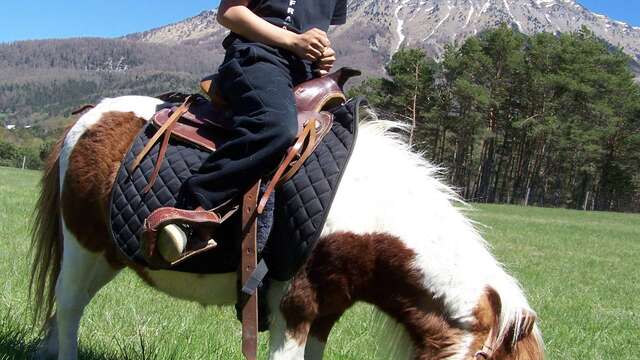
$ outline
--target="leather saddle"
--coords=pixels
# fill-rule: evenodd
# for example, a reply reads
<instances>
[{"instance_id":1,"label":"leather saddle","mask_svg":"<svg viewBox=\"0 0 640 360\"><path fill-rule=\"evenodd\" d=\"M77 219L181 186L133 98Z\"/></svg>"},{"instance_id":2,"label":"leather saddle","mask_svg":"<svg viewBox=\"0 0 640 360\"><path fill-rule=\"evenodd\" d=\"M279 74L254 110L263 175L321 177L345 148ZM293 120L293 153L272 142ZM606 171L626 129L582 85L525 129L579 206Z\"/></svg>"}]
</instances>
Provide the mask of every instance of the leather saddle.
<instances>
[{"instance_id":1,"label":"leather saddle","mask_svg":"<svg viewBox=\"0 0 640 360\"><path fill-rule=\"evenodd\" d=\"M144 191L151 189L158 175L170 139L188 143L207 151L213 152L228 139L230 111L216 85L216 75L201 81L201 89L209 96L208 100L198 95L187 96L180 105L160 110L151 120L157 131L131 165L128 171L133 172L144 158L157 143L162 142L154 170ZM298 112L298 134L296 140L273 173L261 198L256 200L255 216L261 214L275 188L289 179L298 171L304 162L313 152L324 136L330 131L333 121L333 116L328 110L338 106L347 101L342 88L350 78L360 75L360 71L349 68L343 68L333 73L306 82L294 87L295 105ZM178 223L193 226L202 226L221 223L230 216L228 210L223 213L201 209L194 211L169 208L162 208L153 212L146 221L142 242L145 258L156 267L170 268L190 258L215 247L216 243L191 241L180 258L167 262L159 256L156 245L158 233L163 227L169 224ZM174 102L178 99L174 92L160 96L161 99ZM225 208L235 212L242 204L226 204Z\"/></svg>"}]
</instances>

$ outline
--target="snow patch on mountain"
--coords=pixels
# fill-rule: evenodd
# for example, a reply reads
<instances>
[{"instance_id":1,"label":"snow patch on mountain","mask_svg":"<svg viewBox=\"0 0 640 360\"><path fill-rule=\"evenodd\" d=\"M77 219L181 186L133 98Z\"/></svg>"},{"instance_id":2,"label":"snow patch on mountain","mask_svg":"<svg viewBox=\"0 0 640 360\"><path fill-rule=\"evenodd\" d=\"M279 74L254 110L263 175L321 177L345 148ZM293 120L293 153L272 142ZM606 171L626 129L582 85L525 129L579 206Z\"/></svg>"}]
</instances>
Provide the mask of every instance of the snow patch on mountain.
<instances>
[{"instance_id":1,"label":"snow patch on mountain","mask_svg":"<svg viewBox=\"0 0 640 360\"><path fill-rule=\"evenodd\" d=\"M398 38L398 42L393 52L392 51L392 55L399 50L404 41L406 37L403 32L403 28L405 20L404 19L399 17L400 12L405 5L405 4L409 2L409 0L402 0L402 1L396 8L395 12L395 16L397 24L396 30Z\"/></svg>"},{"instance_id":2,"label":"snow patch on mountain","mask_svg":"<svg viewBox=\"0 0 640 360\"><path fill-rule=\"evenodd\" d=\"M546 31L552 33L578 31L585 25L598 36L610 43L621 48L640 62L640 28L591 11L572 0L348 0L348 24L330 29L332 41L340 52L342 58L376 73L401 46L422 47L433 57L442 56L446 45L453 43L459 44L468 37L505 23L527 34ZM163 44L190 44L196 46L206 46L212 50L222 52L220 42L228 31L215 22L215 10L206 12L178 23L130 36L129 39Z\"/></svg>"}]
</instances>

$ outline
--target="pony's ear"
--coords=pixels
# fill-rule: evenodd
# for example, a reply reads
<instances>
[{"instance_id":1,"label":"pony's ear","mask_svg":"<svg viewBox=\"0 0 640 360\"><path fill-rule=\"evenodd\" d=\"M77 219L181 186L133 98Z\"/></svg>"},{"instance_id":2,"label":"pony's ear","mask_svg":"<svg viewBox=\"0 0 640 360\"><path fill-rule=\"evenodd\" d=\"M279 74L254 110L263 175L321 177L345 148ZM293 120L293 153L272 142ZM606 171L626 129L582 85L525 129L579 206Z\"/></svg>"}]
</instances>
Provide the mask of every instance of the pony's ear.
<instances>
[{"instance_id":1,"label":"pony's ear","mask_svg":"<svg viewBox=\"0 0 640 360\"><path fill-rule=\"evenodd\" d=\"M535 332L535 325L537 320L537 316L535 312L528 310L523 310L517 321L511 325L500 346L500 350L504 350L504 356L503 358L507 360L544 360L544 347L541 338Z\"/></svg>"},{"instance_id":2,"label":"pony's ear","mask_svg":"<svg viewBox=\"0 0 640 360\"><path fill-rule=\"evenodd\" d=\"M530 336L538 319L538 315L534 311L523 308L517 318L513 319L511 323L495 348L513 349L517 342ZM494 325L498 330L500 327L500 313L502 310L502 301L499 294L494 289L489 289L487 296L492 309L496 316Z\"/></svg>"},{"instance_id":3,"label":"pony's ear","mask_svg":"<svg viewBox=\"0 0 640 360\"><path fill-rule=\"evenodd\" d=\"M496 326L496 331L500 321L500 317L502 306L502 302L500 296L493 288L489 287L487 290L487 298L488 300L494 315L495 315L494 322L494 326Z\"/></svg>"},{"instance_id":4,"label":"pony's ear","mask_svg":"<svg viewBox=\"0 0 640 360\"><path fill-rule=\"evenodd\" d=\"M523 309L517 318L513 319L506 332L500 342L500 344L496 344L498 348L504 346L509 349L512 346L518 341L529 336L533 331L537 318L537 314L531 310ZM500 318L502 307L502 302L499 294L492 288L488 289L487 297L490 305L495 316L495 320L494 325L495 329L499 329L501 320Z\"/></svg>"},{"instance_id":5,"label":"pony's ear","mask_svg":"<svg viewBox=\"0 0 640 360\"><path fill-rule=\"evenodd\" d=\"M500 296L494 289L488 288L486 296L493 315L493 329L502 333L494 333L493 346L494 351L493 355L495 359L516 360L539 360L544 359L544 350L542 342L538 335L534 331L537 318L536 313L528 309L521 309L519 314L514 319L509 319L509 323L505 328L500 331L502 319L501 320L502 301Z\"/></svg>"}]
</instances>

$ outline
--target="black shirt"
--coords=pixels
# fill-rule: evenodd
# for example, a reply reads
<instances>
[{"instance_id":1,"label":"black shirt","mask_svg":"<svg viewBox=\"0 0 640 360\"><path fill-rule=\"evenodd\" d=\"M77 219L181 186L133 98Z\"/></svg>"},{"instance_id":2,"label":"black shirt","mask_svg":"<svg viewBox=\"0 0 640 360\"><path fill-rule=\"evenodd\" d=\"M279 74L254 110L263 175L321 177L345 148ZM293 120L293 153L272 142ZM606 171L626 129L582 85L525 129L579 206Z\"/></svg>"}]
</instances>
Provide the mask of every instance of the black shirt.
<instances>
[{"instance_id":1,"label":"black shirt","mask_svg":"<svg viewBox=\"0 0 640 360\"><path fill-rule=\"evenodd\" d=\"M252 0L249 7L254 13L275 25L285 27L293 32L303 33L313 28L317 28L324 31L328 31L329 25L340 25L346 23L347 7L347 0Z\"/></svg>"}]
</instances>

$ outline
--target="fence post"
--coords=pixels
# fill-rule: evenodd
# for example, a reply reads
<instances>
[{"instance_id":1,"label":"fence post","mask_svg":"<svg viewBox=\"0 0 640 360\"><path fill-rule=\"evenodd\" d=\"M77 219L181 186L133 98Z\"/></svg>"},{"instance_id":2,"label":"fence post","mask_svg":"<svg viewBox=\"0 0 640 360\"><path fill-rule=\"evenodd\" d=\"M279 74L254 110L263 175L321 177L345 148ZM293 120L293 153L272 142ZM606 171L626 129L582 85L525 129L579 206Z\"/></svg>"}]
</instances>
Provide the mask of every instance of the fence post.
<instances>
[{"instance_id":1,"label":"fence post","mask_svg":"<svg viewBox=\"0 0 640 360\"><path fill-rule=\"evenodd\" d=\"M590 191L587 191L584 204L583 209L585 211L587 211L589 199L590 197Z\"/></svg>"},{"instance_id":2,"label":"fence post","mask_svg":"<svg viewBox=\"0 0 640 360\"><path fill-rule=\"evenodd\" d=\"M23 171L25 168L26 160L26 156L23 156L22 169Z\"/></svg>"}]
</instances>

